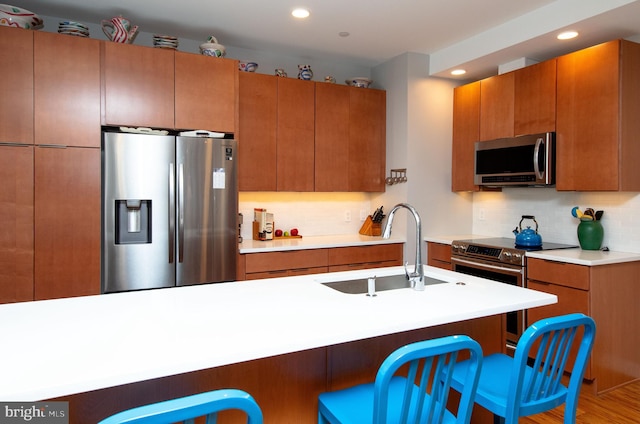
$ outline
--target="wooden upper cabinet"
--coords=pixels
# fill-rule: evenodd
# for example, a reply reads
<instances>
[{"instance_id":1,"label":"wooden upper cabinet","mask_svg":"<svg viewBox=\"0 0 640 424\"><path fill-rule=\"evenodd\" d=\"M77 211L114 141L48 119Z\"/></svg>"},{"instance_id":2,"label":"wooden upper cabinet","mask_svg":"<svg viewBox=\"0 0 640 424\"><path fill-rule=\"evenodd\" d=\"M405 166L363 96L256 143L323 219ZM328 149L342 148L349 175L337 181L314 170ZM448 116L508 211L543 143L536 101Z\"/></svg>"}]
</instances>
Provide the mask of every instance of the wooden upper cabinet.
<instances>
[{"instance_id":1,"label":"wooden upper cabinet","mask_svg":"<svg viewBox=\"0 0 640 424\"><path fill-rule=\"evenodd\" d=\"M278 86L276 77L262 74L242 72L239 74L238 101L239 117L237 138L239 147L238 174L240 191L276 191L276 150L277 96Z\"/></svg>"},{"instance_id":2,"label":"wooden upper cabinet","mask_svg":"<svg viewBox=\"0 0 640 424\"><path fill-rule=\"evenodd\" d=\"M314 191L314 128L315 86L313 82L288 78L278 78L277 115L277 191Z\"/></svg>"},{"instance_id":3,"label":"wooden upper cabinet","mask_svg":"<svg viewBox=\"0 0 640 424\"><path fill-rule=\"evenodd\" d=\"M385 192L386 153L386 92L381 90L350 87L349 136L349 191L356 192Z\"/></svg>"},{"instance_id":4,"label":"wooden upper cabinet","mask_svg":"<svg viewBox=\"0 0 640 424\"><path fill-rule=\"evenodd\" d=\"M600 191L640 191L640 167L636 166L640 158L640 144L637 140L640 129L640 57L640 45L632 42L615 40L557 58L557 166L556 189L561 190Z\"/></svg>"},{"instance_id":5,"label":"wooden upper cabinet","mask_svg":"<svg viewBox=\"0 0 640 424\"><path fill-rule=\"evenodd\" d=\"M315 83L315 191L325 192L336 191L349 191L349 167L350 163L349 146L350 87L341 85L322 83Z\"/></svg>"},{"instance_id":6,"label":"wooden upper cabinet","mask_svg":"<svg viewBox=\"0 0 640 424\"><path fill-rule=\"evenodd\" d=\"M0 96L0 142L32 144L34 139L33 118L33 41L34 31L8 27L0 25L0 75L2 75L3 92Z\"/></svg>"},{"instance_id":7,"label":"wooden upper cabinet","mask_svg":"<svg viewBox=\"0 0 640 424\"><path fill-rule=\"evenodd\" d=\"M175 128L182 129L201 129L220 132L235 133L236 111L236 92L238 84L238 61L230 59L217 58L175 51Z\"/></svg>"},{"instance_id":8,"label":"wooden upper cabinet","mask_svg":"<svg viewBox=\"0 0 640 424\"><path fill-rule=\"evenodd\" d=\"M480 81L480 141L492 140L499 138L512 137L514 134L514 85L515 77L513 72L512 72L484 79Z\"/></svg>"},{"instance_id":9,"label":"wooden upper cabinet","mask_svg":"<svg viewBox=\"0 0 640 424\"><path fill-rule=\"evenodd\" d=\"M479 189L474 183L475 142L479 141L480 101L480 81L479 81L454 88L453 109L452 159L452 191L473 191Z\"/></svg>"},{"instance_id":10,"label":"wooden upper cabinet","mask_svg":"<svg viewBox=\"0 0 640 424\"><path fill-rule=\"evenodd\" d=\"M103 123L109 125L139 126L157 128L174 128L174 51L140 46L108 42L104 42L104 58L103 62L104 82L104 116ZM198 100L204 103L204 98Z\"/></svg>"},{"instance_id":11,"label":"wooden upper cabinet","mask_svg":"<svg viewBox=\"0 0 640 424\"><path fill-rule=\"evenodd\" d=\"M2 228L0 232L0 303L20 302L33 300L34 294L33 262L34 258L33 223L34 214L33 205L33 192L34 188L33 177L34 164L33 155L33 146L18 145L14 146L0 145L0 178L2 182L0 186L0 221Z\"/></svg>"},{"instance_id":12,"label":"wooden upper cabinet","mask_svg":"<svg viewBox=\"0 0 640 424\"><path fill-rule=\"evenodd\" d=\"M35 144L61 145L85 147L100 147L100 42L96 40L44 32L34 32L34 68L35 130Z\"/></svg>"},{"instance_id":13,"label":"wooden upper cabinet","mask_svg":"<svg viewBox=\"0 0 640 424\"><path fill-rule=\"evenodd\" d=\"M35 276L35 300L100 294L100 245L101 181L100 170L101 156L100 149L35 147Z\"/></svg>"},{"instance_id":14,"label":"wooden upper cabinet","mask_svg":"<svg viewBox=\"0 0 640 424\"><path fill-rule=\"evenodd\" d=\"M514 71L515 84L514 125L514 136L556 131L556 60L552 59L522 68Z\"/></svg>"}]
</instances>

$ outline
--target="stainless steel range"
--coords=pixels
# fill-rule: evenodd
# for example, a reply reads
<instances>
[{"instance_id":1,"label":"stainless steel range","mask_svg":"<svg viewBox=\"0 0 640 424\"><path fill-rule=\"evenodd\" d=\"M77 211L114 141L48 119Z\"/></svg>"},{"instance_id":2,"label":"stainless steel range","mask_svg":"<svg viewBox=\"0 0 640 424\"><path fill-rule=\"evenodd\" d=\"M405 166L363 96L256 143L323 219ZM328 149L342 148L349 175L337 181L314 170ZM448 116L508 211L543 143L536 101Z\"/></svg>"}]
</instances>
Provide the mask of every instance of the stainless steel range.
<instances>
[{"instance_id":1,"label":"stainless steel range","mask_svg":"<svg viewBox=\"0 0 640 424\"><path fill-rule=\"evenodd\" d=\"M514 238L478 238L480 239L458 240L453 241L451 247L451 255L452 269L457 272L480 277L504 283L522 287L526 287L526 251L535 251L574 248L579 246L544 242L542 246L532 247L516 247ZM505 335L505 342L508 349L514 349L520 336L526 328L525 311L507 312L504 325Z\"/></svg>"}]
</instances>

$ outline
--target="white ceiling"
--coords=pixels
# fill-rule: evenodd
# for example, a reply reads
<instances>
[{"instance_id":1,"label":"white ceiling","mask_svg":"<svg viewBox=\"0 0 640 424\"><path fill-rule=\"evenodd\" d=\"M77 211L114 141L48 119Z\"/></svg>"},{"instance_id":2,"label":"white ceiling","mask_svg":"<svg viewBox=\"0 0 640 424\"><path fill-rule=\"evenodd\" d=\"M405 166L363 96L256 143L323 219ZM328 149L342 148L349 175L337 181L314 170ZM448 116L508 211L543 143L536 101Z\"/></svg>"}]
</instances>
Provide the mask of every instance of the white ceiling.
<instances>
[{"instance_id":1,"label":"white ceiling","mask_svg":"<svg viewBox=\"0 0 640 424\"><path fill-rule=\"evenodd\" d=\"M430 54L430 75L447 77L453 67L463 66L470 71L464 79L478 78L495 74L499 65L523 58L542 60L615 38L632 38L640 33L640 1L624 0L328 0L32 0L13 0L12 4L45 16L51 16L88 23L98 23L103 19L121 14L140 26L140 31L171 35L194 40L206 40L208 35L214 34L220 43L241 48L272 51L312 58L323 57L348 60L364 66L372 67L405 52ZM576 40L560 43L554 37L561 29L576 29L583 35ZM299 6L307 7L312 15L304 21L296 20L290 16L291 9ZM339 32L349 32L348 38L339 36Z\"/></svg>"}]
</instances>

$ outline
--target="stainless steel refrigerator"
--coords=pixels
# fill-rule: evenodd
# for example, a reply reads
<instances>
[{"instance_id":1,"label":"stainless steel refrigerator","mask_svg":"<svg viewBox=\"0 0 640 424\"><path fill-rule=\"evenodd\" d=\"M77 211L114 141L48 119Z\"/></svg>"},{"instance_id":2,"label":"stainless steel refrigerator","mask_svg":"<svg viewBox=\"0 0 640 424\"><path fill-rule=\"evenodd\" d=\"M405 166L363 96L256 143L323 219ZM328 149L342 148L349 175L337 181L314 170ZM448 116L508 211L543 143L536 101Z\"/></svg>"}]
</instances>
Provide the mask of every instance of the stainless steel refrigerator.
<instances>
[{"instance_id":1,"label":"stainless steel refrigerator","mask_svg":"<svg viewBox=\"0 0 640 424\"><path fill-rule=\"evenodd\" d=\"M237 185L237 145L235 140L226 138L156 135L103 131L102 138L102 246L101 280L103 293L220 282L235 280L237 243L238 192Z\"/></svg>"}]
</instances>

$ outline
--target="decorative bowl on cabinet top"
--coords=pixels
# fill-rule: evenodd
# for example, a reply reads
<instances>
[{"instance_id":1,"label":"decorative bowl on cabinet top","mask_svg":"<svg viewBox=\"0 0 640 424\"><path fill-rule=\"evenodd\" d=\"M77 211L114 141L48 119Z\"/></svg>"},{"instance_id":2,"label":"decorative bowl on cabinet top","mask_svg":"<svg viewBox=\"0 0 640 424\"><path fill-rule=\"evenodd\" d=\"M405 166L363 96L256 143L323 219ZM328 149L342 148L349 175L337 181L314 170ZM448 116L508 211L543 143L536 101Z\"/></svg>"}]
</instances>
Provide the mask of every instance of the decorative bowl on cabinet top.
<instances>
[{"instance_id":1,"label":"decorative bowl on cabinet top","mask_svg":"<svg viewBox=\"0 0 640 424\"><path fill-rule=\"evenodd\" d=\"M0 26L5 26L16 27L26 29L38 30L44 27L42 18L30 11L14 6L4 4L0 4Z\"/></svg>"}]
</instances>

